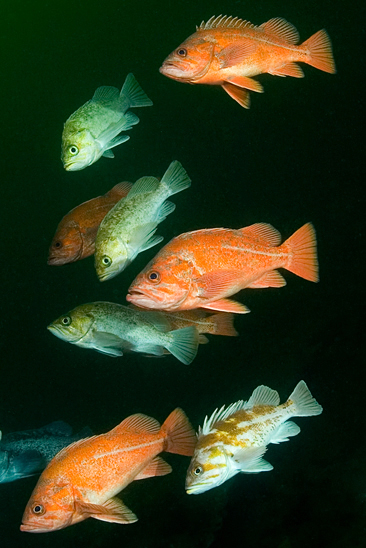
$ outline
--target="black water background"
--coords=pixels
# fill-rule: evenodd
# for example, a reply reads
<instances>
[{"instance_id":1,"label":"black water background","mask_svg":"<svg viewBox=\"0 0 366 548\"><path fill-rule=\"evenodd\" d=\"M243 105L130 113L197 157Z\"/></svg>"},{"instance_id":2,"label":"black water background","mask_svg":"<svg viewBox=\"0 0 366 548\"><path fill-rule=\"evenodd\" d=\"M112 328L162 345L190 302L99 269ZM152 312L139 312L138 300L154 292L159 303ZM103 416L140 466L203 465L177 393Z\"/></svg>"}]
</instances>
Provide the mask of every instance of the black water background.
<instances>
[{"instance_id":1,"label":"black water background","mask_svg":"<svg viewBox=\"0 0 366 548\"><path fill-rule=\"evenodd\" d=\"M8 3L4 8L1 35L2 106L1 197L2 238L0 244L2 277L0 427L5 432L40 426L58 418L68 421L77 430L87 424L96 432L105 432L131 413L141 411L163 421L175 406L183 407L196 427L215 407L248 397L259 383L278 390L283 401L302 378L325 409L321 417L298 419L302 432L288 443L270 447L266 457L274 466L273 473L239 477L197 498L184 493L184 478L189 459L167 455L174 468L174 474L129 485L122 500L139 516L139 523L124 527L90 520L60 532L43 535L19 533L22 512L35 483L35 477L0 486L0 546L110 546L122 543L133 547L227 547L235 542L240 546L293 548L306 546L365 547L365 467L363 281L364 227L364 169L363 94L364 36L361 5L318 1L303 2L263 1L259 5L242 2L114 2L44 2L37 0ZM193 180L191 189L173 197L178 209L158 228L166 241L184 231L207 227L242 227L260 221L272 223L286 239L306 221L312 221L317 229L321 283L312 284L285 272L288 284L284 289L247 290L239 296L253 312L236 320L240 338L212 338L189 368L172 359L150 360L132 354L119 361L66 344L47 333L47 323L78 304L94 300L123 301L130 282L157 250L142 253L124 274L105 284L98 283L91 258L59 269L46 264L48 247L59 219L73 206L104 192L120 180L134 180L144 175L162 175L172 159L180 160ZM157 70L165 56L203 20L220 13L236 14L257 24L279 15L294 23L303 39L325 26L332 38L338 73L335 77L305 66L305 79L258 77L266 89L263 95L252 94L252 108L245 112L219 88L178 84L161 76ZM115 160L102 159L84 172L65 173L59 159L62 124L101 84L120 87L131 70L155 104L153 108L139 110L140 124L131 131L131 140L117 149Z\"/></svg>"}]
</instances>

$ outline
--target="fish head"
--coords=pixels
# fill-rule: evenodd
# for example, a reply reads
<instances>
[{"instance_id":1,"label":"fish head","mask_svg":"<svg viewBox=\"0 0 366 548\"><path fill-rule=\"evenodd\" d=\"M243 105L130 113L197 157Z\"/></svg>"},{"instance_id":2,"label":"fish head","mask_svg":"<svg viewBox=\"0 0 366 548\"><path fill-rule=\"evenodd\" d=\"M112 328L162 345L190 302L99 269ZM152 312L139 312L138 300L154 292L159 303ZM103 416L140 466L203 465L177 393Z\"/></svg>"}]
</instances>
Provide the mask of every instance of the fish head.
<instances>
[{"instance_id":1,"label":"fish head","mask_svg":"<svg viewBox=\"0 0 366 548\"><path fill-rule=\"evenodd\" d=\"M126 300L139 307L172 311L185 308L186 302L190 295L192 287L192 283L191 266L188 261L182 260L177 256L173 255L167 258L158 255L135 279L130 286Z\"/></svg>"},{"instance_id":2,"label":"fish head","mask_svg":"<svg viewBox=\"0 0 366 548\"><path fill-rule=\"evenodd\" d=\"M216 487L222 484L233 475L233 473L229 457L224 445L216 444L203 448L199 440L193 457L187 472L185 486L187 494L199 494Z\"/></svg>"},{"instance_id":3,"label":"fish head","mask_svg":"<svg viewBox=\"0 0 366 548\"><path fill-rule=\"evenodd\" d=\"M84 169L96 161L102 154L101 146L94 138L89 130L75 131L67 131L67 124L66 122L62 138L62 150L61 157L64 167L67 171L76 171Z\"/></svg>"},{"instance_id":4,"label":"fish head","mask_svg":"<svg viewBox=\"0 0 366 548\"><path fill-rule=\"evenodd\" d=\"M83 519L79 516L75 510L75 499L72 486L65 484L54 484L51 482L45 482L41 477L32 494L30 499L27 504L22 519L21 531L38 533L54 531L64 528Z\"/></svg>"},{"instance_id":5,"label":"fish head","mask_svg":"<svg viewBox=\"0 0 366 548\"><path fill-rule=\"evenodd\" d=\"M195 33L182 43L165 59L159 70L162 74L172 79L188 83L193 83L203 77L209 70L214 57L215 43L199 36Z\"/></svg>"},{"instance_id":6,"label":"fish head","mask_svg":"<svg viewBox=\"0 0 366 548\"><path fill-rule=\"evenodd\" d=\"M119 238L112 237L100 242L97 240L94 260L96 271L100 281L104 281L114 277L124 270L130 261L127 245Z\"/></svg>"},{"instance_id":7,"label":"fish head","mask_svg":"<svg viewBox=\"0 0 366 548\"><path fill-rule=\"evenodd\" d=\"M65 224L61 222L54 236L49 249L48 264L51 265L59 265L74 262L81 258L83 250L83 238L80 229L79 224L74 221L70 221Z\"/></svg>"},{"instance_id":8,"label":"fish head","mask_svg":"<svg viewBox=\"0 0 366 548\"><path fill-rule=\"evenodd\" d=\"M92 329L95 320L92 309L92 305L85 304L87 305L82 305L61 316L50 324L47 328L49 330L57 337L68 342L75 344L81 343Z\"/></svg>"}]
</instances>

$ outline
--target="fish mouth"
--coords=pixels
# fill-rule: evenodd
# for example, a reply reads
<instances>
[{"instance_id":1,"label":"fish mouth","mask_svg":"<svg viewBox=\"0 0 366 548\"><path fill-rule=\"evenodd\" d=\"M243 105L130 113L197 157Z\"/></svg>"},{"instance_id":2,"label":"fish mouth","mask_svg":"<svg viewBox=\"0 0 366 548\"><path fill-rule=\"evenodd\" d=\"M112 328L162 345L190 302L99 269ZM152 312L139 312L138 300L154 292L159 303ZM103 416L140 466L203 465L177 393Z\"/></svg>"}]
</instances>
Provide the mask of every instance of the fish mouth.
<instances>
[{"instance_id":1,"label":"fish mouth","mask_svg":"<svg viewBox=\"0 0 366 548\"><path fill-rule=\"evenodd\" d=\"M33 524L21 524L20 529L20 531L24 532L41 533L48 532L53 529L52 527L46 528L43 523L42 525L35 523L31 523Z\"/></svg>"},{"instance_id":2,"label":"fish mouth","mask_svg":"<svg viewBox=\"0 0 366 548\"><path fill-rule=\"evenodd\" d=\"M128 294L126 296L126 300L131 303L144 308L155 308L158 303L154 300L142 290L130 290Z\"/></svg>"},{"instance_id":3,"label":"fish mouth","mask_svg":"<svg viewBox=\"0 0 366 548\"><path fill-rule=\"evenodd\" d=\"M186 487L186 493L189 494L199 494L205 489L201 489L206 487L210 484L206 483L202 483L204 482L188 487Z\"/></svg>"},{"instance_id":4,"label":"fish mouth","mask_svg":"<svg viewBox=\"0 0 366 548\"><path fill-rule=\"evenodd\" d=\"M51 324L47 326L47 329L57 337L67 342L75 344L76 343L81 342L83 338L87 336L93 324L91 324L87 331L79 337L73 339L66 337L64 331L60 328L57 326Z\"/></svg>"},{"instance_id":5,"label":"fish mouth","mask_svg":"<svg viewBox=\"0 0 366 548\"><path fill-rule=\"evenodd\" d=\"M185 291L180 299L175 299L170 303L168 299L164 299L164 294L159 294L161 293L151 295L142 289L130 289L126 296L126 300L131 303L143 308L151 308L163 310L168 311L174 311L178 309L182 303L186 300L189 291Z\"/></svg>"},{"instance_id":6,"label":"fish mouth","mask_svg":"<svg viewBox=\"0 0 366 548\"><path fill-rule=\"evenodd\" d=\"M189 82L192 78L188 76L187 75L182 68L180 68L175 64L171 62L164 62L160 68L159 67L159 72L165 76L169 77L173 79L180 79L178 80Z\"/></svg>"}]
</instances>

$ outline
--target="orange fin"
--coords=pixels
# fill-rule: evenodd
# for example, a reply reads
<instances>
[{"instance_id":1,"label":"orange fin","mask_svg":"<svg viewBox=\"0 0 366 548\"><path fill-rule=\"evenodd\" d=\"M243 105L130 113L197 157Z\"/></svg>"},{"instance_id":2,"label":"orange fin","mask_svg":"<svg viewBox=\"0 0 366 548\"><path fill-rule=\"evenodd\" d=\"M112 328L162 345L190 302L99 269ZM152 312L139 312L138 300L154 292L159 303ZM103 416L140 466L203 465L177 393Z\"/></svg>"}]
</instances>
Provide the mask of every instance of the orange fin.
<instances>
[{"instance_id":1,"label":"orange fin","mask_svg":"<svg viewBox=\"0 0 366 548\"><path fill-rule=\"evenodd\" d=\"M272 225L264 223L257 223L240 229L243 235L255 241L259 244L268 246L275 247L279 245L281 241L281 235Z\"/></svg>"},{"instance_id":2,"label":"orange fin","mask_svg":"<svg viewBox=\"0 0 366 548\"><path fill-rule=\"evenodd\" d=\"M159 422L155 419L151 417L147 416L143 414L135 414L130 416L125 419L118 425L107 434L115 434L125 432L131 430L136 433L158 433L161 429Z\"/></svg>"},{"instance_id":3,"label":"orange fin","mask_svg":"<svg viewBox=\"0 0 366 548\"><path fill-rule=\"evenodd\" d=\"M172 469L170 465L161 458L157 456L133 479L136 480L145 479L150 477L161 476L171 473Z\"/></svg>"},{"instance_id":4,"label":"orange fin","mask_svg":"<svg viewBox=\"0 0 366 548\"><path fill-rule=\"evenodd\" d=\"M238 332L236 330L233 325L234 315L231 313L220 313L209 316L207 319L207 323L212 323L214 327L210 332L212 334L224 336L238 336Z\"/></svg>"},{"instance_id":5,"label":"orange fin","mask_svg":"<svg viewBox=\"0 0 366 548\"><path fill-rule=\"evenodd\" d=\"M195 432L183 410L177 407L168 417L162 426L162 430L165 430L167 436L166 439L166 446L165 450L168 452L189 456L193 455L197 439L195 433Z\"/></svg>"},{"instance_id":6,"label":"orange fin","mask_svg":"<svg viewBox=\"0 0 366 548\"><path fill-rule=\"evenodd\" d=\"M289 246L292 252L292 258L290 264L286 268L290 271L299 276L310 281L318 282L318 266L315 229L311 223L307 223L295 232L283 245Z\"/></svg>"},{"instance_id":7,"label":"orange fin","mask_svg":"<svg viewBox=\"0 0 366 548\"><path fill-rule=\"evenodd\" d=\"M259 26L258 29L263 29L266 34L277 38L278 39L282 40L288 44L297 44L299 40L299 34L296 28L290 23L286 20L282 18L274 18Z\"/></svg>"},{"instance_id":8,"label":"orange fin","mask_svg":"<svg viewBox=\"0 0 366 548\"><path fill-rule=\"evenodd\" d=\"M81 514L86 514L90 517L103 521L125 524L136 522L138 518L136 516L120 499L115 497L108 500L104 503L100 505L96 504L93 504L77 500L75 502L76 510Z\"/></svg>"},{"instance_id":9,"label":"orange fin","mask_svg":"<svg viewBox=\"0 0 366 548\"><path fill-rule=\"evenodd\" d=\"M233 300L229 299L222 299L206 304L201 304L200 307L211 310L215 310L223 312L229 312L243 314L249 313L250 311L246 306Z\"/></svg>"},{"instance_id":10,"label":"orange fin","mask_svg":"<svg viewBox=\"0 0 366 548\"><path fill-rule=\"evenodd\" d=\"M232 84L226 82L222 84L222 87L230 96L232 98L243 107L247 109L251 108L250 107L250 96L248 92L246 90Z\"/></svg>"},{"instance_id":11,"label":"orange fin","mask_svg":"<svg viewBox=\"0 0 366 548\"><path fill-rule=\"evenodd\" d=\"M108 192L107 192L106 196L114 198L119 198L120 199L126 196L127 196L133 185L129 182L125 181L117 184Z\"/></svg>"},{"instance_id":12,"label":"orange fin","mask_svg":"<svg viewBox=\"0 0 366 548\"><path fill-rule=\"evenodd\" d=\"M201 333L200 333L198 338L199 344L207 344L209 343L209 339L206 336Z\"/></svg>"},{"instance_id":13,"label":"orange fin","mask_svg":"<svg viewBox=\"0 0 366 548\"><path fill-rule=\"evenodd\" d=\"M211 300L216 298L219 299L222 295L223 297L229 293L232 294L242 289L243 272L239 270L217 270L204 274L195 280L200 291L200 296Z\"/></svg>"},{"instance_id":14,"label":"orange fin","mask_svg":"<svg viewBox=\"0 0 366 548\"><path fill-rule=\"evenodd\" d=\"M244 39L237 43L229 45L221 50L216 56L220 62L222 69L230 67L239 64L243 61L248 57L256 52L257 46L256 42L252 39Z\"/></svg>"},{"instance_id":15,"label":"orange fin","mask_svg":"<svg viewBox=\"0 0 366 548\"><path fill-rule=\"evenodd\" d=\"M303 43L301 47L307 48L310 57L306 62L310 65L318 69L332 74L336 73L336 69L333 57L331 41L326 31L323 29L316 33Z\"/></svg>"},{"instance_id":16,"label":"orange fin","mask_svg":"<svg viewBox=\"0 0 366 548\"><path fill-rule=\"evenodd\" d=\"M258 279L253 282L246 287L252 288L256 288L277 287L275 288L286 286L286 281L283 277L277 270L274 270L266 273Z\"/></svg>"},{"instance_id":17,"label":"orange fin","mask_svg":"<svg viewBox=\"0 0 366 548\"><path fill-rule=\"evenodd\" d=\"M286 64L281 67L277 67L276 69L270 70L268 72L273 75L276 76L291 76L297 78L302 78L304 77L304 73L300 66L295 63L291 62Z\"/></svg>"},{"instance_id":18,"label":"orange fin","mask_svg":"<svg viewBox=\"0 0 366 548\"><path fill-rule=\"evenodd\" d=\"M261 93L265 92L264 91L263 86L258 81L248 77L242 76L230 76L227 80L228 82L240 87L243 88L256 92Z\"/></svg>"}]
</instances>

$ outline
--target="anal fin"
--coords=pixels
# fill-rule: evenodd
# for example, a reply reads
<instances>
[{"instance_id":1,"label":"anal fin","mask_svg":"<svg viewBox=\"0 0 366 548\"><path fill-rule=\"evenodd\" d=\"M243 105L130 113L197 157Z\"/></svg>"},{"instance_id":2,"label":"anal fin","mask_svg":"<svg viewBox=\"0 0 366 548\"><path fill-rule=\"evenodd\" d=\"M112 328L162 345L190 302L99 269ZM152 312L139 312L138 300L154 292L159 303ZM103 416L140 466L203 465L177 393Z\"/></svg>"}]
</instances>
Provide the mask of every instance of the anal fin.
<instances>
[{"instance_id":1,"label":"anal fin","mask_svg":"<svg viewBox=\"0 0 366 548\"><path fill-rule=\"evenodd\" d=\"M281 67L277 67L276 69L270 70L268 72L273 75L278 76L289 76L297 78L302 78L304 77L304 73L300 66L296 63L291 62L286 64Z\"/></svg>"},{"instance_id":2,"label":"anal fin","mask_svg":"<svg viewBox=\"0 0 366 548\"><path fill-rule=\"evenodd\" d=\"M228 94L232 98L239 104L246 109L250 109L250 95L248 91L235 85L228 82L223 82L222 87Z\"/></svg>"},{"instance_id":3,"label":"anal fin","mask_svg":"<svg viewBox=\"0 0 366 548\"><path fill-rule=\"evenodd\" d=\"M264 275L247 286L247 287L252 288L282 287L286 285L286 281L283 277L277 270L273 270L264 274Z\"/></svg>"}]
</instances>

